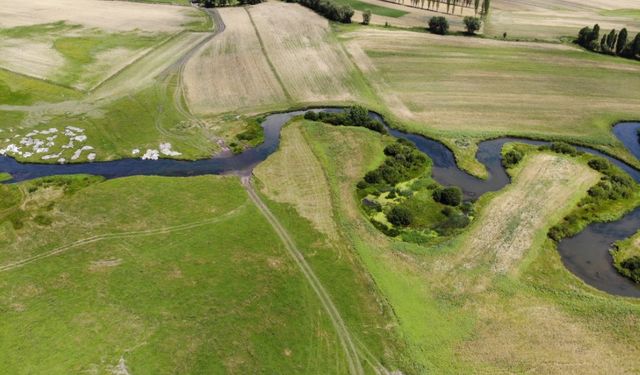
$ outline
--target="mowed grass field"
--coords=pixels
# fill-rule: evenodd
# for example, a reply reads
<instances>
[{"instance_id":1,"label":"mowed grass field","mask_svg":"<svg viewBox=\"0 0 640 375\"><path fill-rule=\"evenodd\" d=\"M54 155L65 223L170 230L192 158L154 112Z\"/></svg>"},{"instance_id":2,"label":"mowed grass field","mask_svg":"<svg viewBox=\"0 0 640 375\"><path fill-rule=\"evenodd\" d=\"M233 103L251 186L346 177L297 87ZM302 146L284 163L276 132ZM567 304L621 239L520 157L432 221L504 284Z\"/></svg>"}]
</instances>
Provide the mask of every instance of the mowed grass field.
<instances>
[{"instance_id":1,"label":"mowed grass field","mask_svg":"<svg viewBox=\"0 0 640 375\"><path fill-rule=\"evenodd\" d=\"M274 232L248 199L236 177L207 177L187 178L134 177L103 182L84 178L57 178L43 182L34 181L11 186L12 195L4 190L0 215L0 334L1 366L4 372L15 374L39 373L66 374L71 372L156 374L173 373L347 373L341 346L319 301ZM325 280L342 280L336 287L336 302L350 312L349 321L365 348L370 348L374 360L392 358L396 349L387 332L385 318L368 286L363 272L322 243L323 236L287 207L279 207L295 228L296 239L317 263L316 272ZM15 225L14 214L21 210L21 225Z\"/></svg>"},{"instance_id":2,"label":"mowed grass field","mask_svg":"<svg viewBox=\"0 0 640 375\"><path fill-rule=\"evenodd\" d=\"M301 105L324 103L369 102L373 99L369 88L331 31L328 21L308 9L298 5L275 2L270 2L249 7L220 10L223 20L227 25L227 29L220 38L216 38L188 63L185 72L186 95L190 107L198 114L213 114L233 111L240 112L281 109Z\"/></svg>"},{"instance_id":3,"label":"mowed grass field","mask_svg":"<svg viewBox=\"0 0 640 375\"><path fill-rule=\"evenodd\" d=\"M408 373L515 373L540 372L553 374L578 373L592 374L637 372L640 367L636 355L639 342L637 334L640 305L637 301L610 296L587 287L564 268L553 245L545 236L549 226L568 212L599 176L576 160L552 154L538 154L527 158L514 173L514 183L505 190L483 198L478 217L469 232L446 244L430 248L388 240L369 224L361 213L354 194L356 181L383 160L382 148L387 141L378 135L358 129L320 125L306 122L300 131L322 167L330 190L332 213L324 213L334 217L345 241L356 251L375 283L391 306L398 320L397 330L407 344L406 350L414 362ZM307 178L296 181L296 186L325 186ZM294 204L304 206L306 198L299 195ZM302 155L307 146L298 145L294 148ZM548 192L552 192L555 200L548 200ZM289 160L304 160L300 156ZM298 136L290 140L302 141Z\"/></svg>"}]
</instances>

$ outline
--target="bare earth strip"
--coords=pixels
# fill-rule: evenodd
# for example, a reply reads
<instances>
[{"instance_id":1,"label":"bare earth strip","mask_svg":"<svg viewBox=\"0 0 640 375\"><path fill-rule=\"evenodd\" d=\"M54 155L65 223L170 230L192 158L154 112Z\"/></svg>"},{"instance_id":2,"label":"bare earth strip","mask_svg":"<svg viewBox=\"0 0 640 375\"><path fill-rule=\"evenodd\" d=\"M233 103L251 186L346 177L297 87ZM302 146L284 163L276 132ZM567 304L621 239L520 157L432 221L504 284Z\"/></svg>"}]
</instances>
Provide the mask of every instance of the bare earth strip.
<instances>
[{"instance_id":1,"label":"bare earth strip","mask_svg":"<svg viewBox=\"0 0 640 375\"><path fill-rule=\"evenodd\" d=\"M275 153L262 163L254 170L254 174L264 185L263 191L269 198L279 202L293 204L301 216L311 221L315 228L332 240L336 239L337 229L332 214L331 200L328 183L324 175L322 168L305 139L301 128L302 124L298 123L286 127L282 132L282 139L279 152Z\"/></svg>"},{"instance_id":2,"label":"bare earth strip","mask_svg":"<svg viewBox=\"0 0 640 375\"><path fill-rule=\"evenodd\" d=\"M110 31L130 31L136 29L146 31L164 31L169 32L182 30L184 25L193 19L189 16L195 14L197 10L186 7L118 1L78 0L44 0L20 1L0 0L0 28L40 24L63 21L74 24L80 24L90 28L98 28Z\"/></svg>"},{"instance_id":3,"label":"bare earth strip","mask_svg":"<svg viewBox=\"0 0 640 375\"><path fill-rule=\"evenodd\" d=\"M284 84L294 100L300 102L331 101L349 100L356 98L356 89L350 85L350 79L354 66L332 37L328 21L302 6L276 2L267 2L249 9L268 55Z\"/></svg>"},{"instance_id":4,"label":"bare earth strip","mask_svg":"<svg viewBox=\"0 0 640 375\"><path fill-rule=\"evenodd\" d=\"M226 26L224 33L213 39L196 55L187 63L184 72L184 82L186 86L186 97L193 113L218 113L250 107L255 107L286 101L284 91L278 82L261 50L260 43L246 11L241 8L226 8L218 10Z\"/></svg>"}]
</instances>

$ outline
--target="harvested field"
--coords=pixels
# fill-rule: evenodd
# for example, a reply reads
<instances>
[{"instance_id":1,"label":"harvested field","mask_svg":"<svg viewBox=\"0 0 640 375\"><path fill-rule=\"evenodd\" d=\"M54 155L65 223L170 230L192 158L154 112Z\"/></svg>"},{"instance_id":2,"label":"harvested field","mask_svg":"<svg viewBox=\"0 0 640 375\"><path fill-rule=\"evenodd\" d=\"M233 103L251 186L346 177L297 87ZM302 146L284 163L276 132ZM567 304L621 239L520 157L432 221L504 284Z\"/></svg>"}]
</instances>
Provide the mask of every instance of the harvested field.
<instances>
[{"instance_id":1,"label":"harvested field","mask_svg":"<svg viewBox=\"0 0 640 375\"><path fill-rule=\"evenodd\" d=\"M0 39L0 67L22 74L42 79L46 79L51 77L63 67L65 62L63 56L52 47L50 43L33 40L15 39Z\"/></svg>"},{"instance_id":2,"label":"harvested field","mask_svg":"<svg viewBox=\"0 0 640 375\"><path fill-rule=\"evenodd\" d=\"M328 183L321 166L305 139L301 127L305 126L305 122L296 122L286 127L282 132L282 141L279 151L271 156L254 170L254 174L264 185L263 192L271 199L277 202L288 203L294 205L301 216L311 221L315 228L332 240L337 240L337 229L332 214L332 206Z\"/></svg>"},{"instance_id":3,"label":"harvested field","mask_svg":"<svg viewBox=\"0 0 640 375\"><path fill-rule=\"evenodd\" d=\"M333 37L327 20L308 9L301 6L277 2L268 2L259 6L248 8L257 30L263 42L267 55L294 101L307 103L327 101L343 101L357 99L358 90L352 77L355 67Z\"/></svg>"},{"instance_id":4,"label":"harvested field","mask_svg":"<svg viewBox=\"0 0 640 375\"><path fill-rule=\"evenodd\" d=\"M302 104L335 103L358 100L368 88L330 30L328 21L309 10L296 4L270 2L245 8L220 9L220 13L227 27L224 33L210 42L198 55L187 64L184 75L188 102L194 112L208 114L232 111L256 112Z\"/></svg>"},{"instance_id":5,"label":"harvested field","mask_svg":"<svg viewBox=\"0 0 640 375\"><path fill-rule=\"evenodd\" d=\"M226 25L225 31L210 42L195 56L187 63L184 73L184 82L186 86L186 96L192 111L199 113L217 113L246 108L259 107L287 101L284 92L261 49L259 39L246 11L242 8L226 8L218 10Z\"/></svg>"},{"instance_id":6,"label":"harvested field","mask_svg":"<svg viewBox=\"0 0 640 375\"><path fill-rule=\"evenodd\" d=\"M577 0L558 1L546 0L494 0L492 4L492 10L485 27L485 34L501 37L503 33L507 32L510 38L549 39L557 39L563 36L575 37L580 28L598 23L602 29L607 31L613 28L620 29L624 27L634 31L640 31L640 20L611 10L622 9L638 9L638 2L631 0L616 1L612 0L602 0L585 2Z\"/></svg>"},{"instance_id":7,"label":"harvested field","mask_svg":"<svg viewBox=\"0 0 640 375\"><path fill-rule=\"evenodd\" d=\"M443 37L399 31L369 30L342 34L349 39L348 47L356 62L371 81L394 115L410 123L415 131L433 131L448 137L456 137L462 134L479 136L512 134L545 136L562 135L596 143L614 143L609 128L615 120L640 117L640 96L634 88L640 86L640 66L636 62L588 53L570 46L538 43L521 43L474 39L463 37Z\"/></svg>"},{"instance_id":8,"label":"harvested field","mask_svg":"<svg viewBox=\"0 0 640 375\"><path fill-rule=\"evenodd\" d=\"M185 7L117 1L81 0L39 0L15 2L7 0L0 0L0 28L35 25L61 21L65 21L72 24L79 24L89 28L97 28L109 31L127 31L138 30L156 32L175 32L183 29L182 25L192 20L191 16L198 10Z\"/></svg>"}]
</instances>

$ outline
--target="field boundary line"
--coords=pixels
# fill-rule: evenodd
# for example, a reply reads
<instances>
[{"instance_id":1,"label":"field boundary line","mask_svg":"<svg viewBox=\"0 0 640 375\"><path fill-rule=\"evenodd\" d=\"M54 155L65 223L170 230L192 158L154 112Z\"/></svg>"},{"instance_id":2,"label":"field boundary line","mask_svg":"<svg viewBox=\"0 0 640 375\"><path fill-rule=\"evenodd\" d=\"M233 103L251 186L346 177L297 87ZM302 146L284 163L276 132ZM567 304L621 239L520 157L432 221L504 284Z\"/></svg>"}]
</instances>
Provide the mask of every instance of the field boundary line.
<instances>
[{"instance_id":1,"label":"field boundary line","mask_svg":"<svg viewBox=\"0 0 640 375\"><path fill-rule=\"evenodd\" d=\"M330 296L321 283L287 231L258 195L252 185L250 180L251 176L242 176L242 183L250 198L262 214L271 225L281 240L290 255L303 274L318 297L323 307L327 313L335 329L344 351L345 356L349 366L349 373L358 375L365 374L360 361L360 357L353 340L338 310L332 301Z\"/></svg>"},{"instance_id":2,"label":"field boundary line","mask_svg":"<svg viewBox=\"0 0 640 375\"><path fill-rule=\"evenodd\" d=\"M285 86L280 76L276 70L275 67L268 54L262 38L250 12L249 13L248 7L243 7L247 14L249 18L257 37L263 54L268 64L276 79L280 85L287 100L287 101L291 102L293 100L292 97Z\"/></svg>"},{"instance_id":3,"label":"field boundary line","mask_svg":"<svg viewBox=\"0 0 640 375\"><path fill-rule=\"evenodd\" d=\"M114 233L110 233L93 236L78 240L46 252L17 261L0 266L0 272L4 272L12 270L42 259L48 258L60 254L77 247L90 244L104 240L131 238L149 236L157 234L165 234L187 230L223 221L235 215L240 211L247 206L248 200L234 209L226 213L221 216L201 221L159 228L144 230Z\"/></svg>"}]
</instances>

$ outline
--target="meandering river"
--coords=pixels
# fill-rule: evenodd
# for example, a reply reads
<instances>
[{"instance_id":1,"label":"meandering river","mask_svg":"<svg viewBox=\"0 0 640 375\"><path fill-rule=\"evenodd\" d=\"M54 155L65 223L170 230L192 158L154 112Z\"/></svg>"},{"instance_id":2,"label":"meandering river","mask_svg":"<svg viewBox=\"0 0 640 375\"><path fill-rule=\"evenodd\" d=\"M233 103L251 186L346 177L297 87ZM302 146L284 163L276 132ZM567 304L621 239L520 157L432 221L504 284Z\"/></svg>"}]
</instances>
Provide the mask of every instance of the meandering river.
<instances>
[{"instance_id":1,"label":"meandering river","mask_svg":"<svg viewBox=\"0 0 640 375\"><path fill-rule=\"evenodd\" d=\"M67 174L90 174L103 176L107 179L137 175L190 176L209 174L234 174L249 175L254 167L276 151L279 145L281 128L293 117L303 115L305 110L268 115L262 124L266 140L257 147L249 149L237 155L226 155L196 161L123 159L114 161L72 164L44 164L20 163L9 157L0 157L0 171L10 173L14 178L8 182L17 182L45 176ZM623 296L640 297L640 287L630 280L620 275L613 266L609 250L613 242L632 236L640 227L640 208L636 208L618 221L607 223L593 223L577 235L559 242L558 250L566 267L589 285L609 293ZM387 128L393 137L408 139L433 160L433 178L443 185L455 185L460 187L467 198L474 199L487 192L500 190L509 183L510 179L501 163L501 149L505 143L518 142L542 146L548 142L509 137L505 137L481 142L476 156L479 162L486 166L489 176L486 180L479 179L458 168L453 153L441 143L421 136ZM640 159L640 146L637 135L640 123L629 122L617 124L613 130L616 136L634 156ZM639 183L640 171L617 159L587 147L576 147L582 151L603 157L624 170ZM372 113L372 117L385 122L379 115ZM334 108L326 108L325 111L341 111Z\"/></svg>"}]
</instances>

